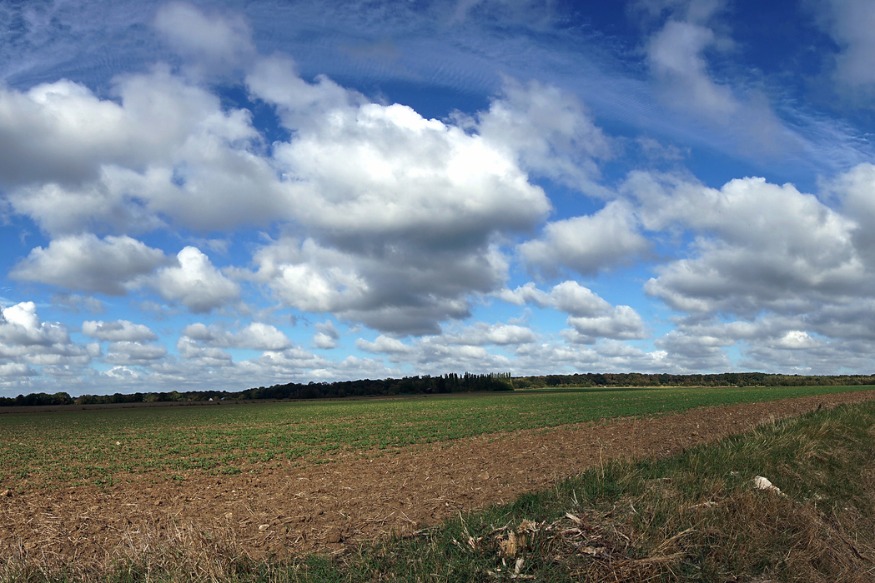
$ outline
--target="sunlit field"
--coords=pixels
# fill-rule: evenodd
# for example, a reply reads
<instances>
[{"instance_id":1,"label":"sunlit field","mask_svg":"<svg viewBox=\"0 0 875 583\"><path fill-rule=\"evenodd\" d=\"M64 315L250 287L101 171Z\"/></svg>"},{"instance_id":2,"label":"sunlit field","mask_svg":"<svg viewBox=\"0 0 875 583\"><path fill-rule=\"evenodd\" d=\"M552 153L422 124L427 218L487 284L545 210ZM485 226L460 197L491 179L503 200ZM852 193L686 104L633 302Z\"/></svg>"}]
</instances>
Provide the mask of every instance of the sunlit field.
<instances>
[{"instance_id":1,"label":"sunlit field","mask_svg":"<svg viewBox=\"0 0 875 583\"><path fill-rule=\"evenodd\" d=\"M181 477L190 472L230 474L253 469L264 462L330 462L335 456L514 430L540 428L616 417L660 414L700 407L864 390L872 387L751 387L742 388L676 388L543 390L509 393L374 399L239 404L225 403L199 406L73 409L50 412L16 412L0 415L0 488L50 487L84 484L109 484L123 476L151 474Z\"/></svg>"}]
</instances>

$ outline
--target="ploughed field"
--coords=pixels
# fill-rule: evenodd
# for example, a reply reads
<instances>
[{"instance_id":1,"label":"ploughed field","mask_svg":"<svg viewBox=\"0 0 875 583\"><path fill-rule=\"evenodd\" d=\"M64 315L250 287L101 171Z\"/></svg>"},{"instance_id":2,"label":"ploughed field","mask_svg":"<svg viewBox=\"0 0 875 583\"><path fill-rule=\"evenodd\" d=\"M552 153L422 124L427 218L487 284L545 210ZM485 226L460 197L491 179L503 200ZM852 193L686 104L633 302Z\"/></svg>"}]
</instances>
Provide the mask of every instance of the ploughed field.
<instances>
[{"instance_id":1,"label":"ploughed field","mask_svg":"<svg viewBox=\"0 0 875 583\"><path fill-rule=\"evenodd\" d=\"M412 533L464 511L510 500L613 458L660 456L751 429L762 422L836 404L875 399L873 387L776 387L767 388L694 388L588 389L376 399L164 407L16 412L0 415L0 560L47 570L62 569L93 573L109 570L121 563L172 559L195 564L206 557L282 559L314 552L340 552L386 533Z\"/></svg>"}]
</instances>

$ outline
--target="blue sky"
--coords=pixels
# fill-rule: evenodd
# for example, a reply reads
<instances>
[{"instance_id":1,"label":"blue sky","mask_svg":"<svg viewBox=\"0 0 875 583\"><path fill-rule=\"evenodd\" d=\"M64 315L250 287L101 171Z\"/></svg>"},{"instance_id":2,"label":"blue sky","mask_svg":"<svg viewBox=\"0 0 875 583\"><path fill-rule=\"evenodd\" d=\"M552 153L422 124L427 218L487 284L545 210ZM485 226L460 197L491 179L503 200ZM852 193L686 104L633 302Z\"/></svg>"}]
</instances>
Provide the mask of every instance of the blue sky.
<instances>
[{"instance_id":1,"label":"blue sky","mask_svg":"<svg viewBox=\"0 0 875 583\"><path fill-rule=\"evenodd\" d=\"M282 383L460 372L509 371L516 375L595 371L701 373L743 370L807 374L871 373L875 344L875 36L875 13L869 0L639 0L585 3L544 0L205 2L56 1L0 2L0 394L64 390L73 394L209 388L228 389Z\"/></svg>"}]
</instances>

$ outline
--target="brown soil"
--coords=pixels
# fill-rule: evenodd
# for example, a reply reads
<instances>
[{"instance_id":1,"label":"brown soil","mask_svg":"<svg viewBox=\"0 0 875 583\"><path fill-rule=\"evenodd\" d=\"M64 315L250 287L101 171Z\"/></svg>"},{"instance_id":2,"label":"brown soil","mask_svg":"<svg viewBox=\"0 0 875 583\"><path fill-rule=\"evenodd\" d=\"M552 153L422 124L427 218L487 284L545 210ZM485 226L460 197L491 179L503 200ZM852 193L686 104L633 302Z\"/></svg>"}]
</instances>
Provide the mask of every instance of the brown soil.
<instances>
[{"instance_id":1,"label":"brown soil","mask_svg":"<svg viewBox=\"0 0 875 583\"><path fill-rule=\"evenodd\" d=\"M47 569L75 567L78 572L98 572L124 560L142 561L159 555L199 561L198 557L221 555L229 560L242 557L282 559L313 552L340 552L390 532L409 533L465 511L512 500L522 493L541 489L609 459L666 456L689 447L748 430L772 419L798 415L816 408L875 399L875 390L754 404L696 409L684 413L634 419L623 419L489 435L443 443L337 456L322 464L278 463L254 466L235 476L192 474L181 481L155 475L122 477L111 487L83 486L41 491L0 492L0 566L6 561Z\"/></svg>"}]
</instances>

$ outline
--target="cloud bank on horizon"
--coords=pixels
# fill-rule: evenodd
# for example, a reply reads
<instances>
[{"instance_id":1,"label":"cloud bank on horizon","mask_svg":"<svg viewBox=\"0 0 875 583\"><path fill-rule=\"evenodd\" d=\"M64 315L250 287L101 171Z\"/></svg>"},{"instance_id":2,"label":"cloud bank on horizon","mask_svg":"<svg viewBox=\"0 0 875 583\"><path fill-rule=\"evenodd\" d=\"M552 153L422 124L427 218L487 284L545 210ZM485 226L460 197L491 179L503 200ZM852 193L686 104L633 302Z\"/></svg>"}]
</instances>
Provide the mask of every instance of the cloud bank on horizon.
<instances>
[{"instance_id":1,"label":"cloud bank on horizon","mask_svg":"<svg viewBox=\"0 0 875 583\"><path fill-rule=\"evenodd\" d=\"M871 373L875 341L875 49L870 33L875 17L868 0L780 1L764 6L751 0L637 0L587 8L560 0L435 0L423 2L262 2L245 6L220 1L115 3L43 1L0 6L5 51L0 64L0 394L67 391L75 394L206 388L236 389L267 384L454 372L509 371L517 375L599 371L703 373L741 370L809 374Z\"/></svg>"}]
</instances>

